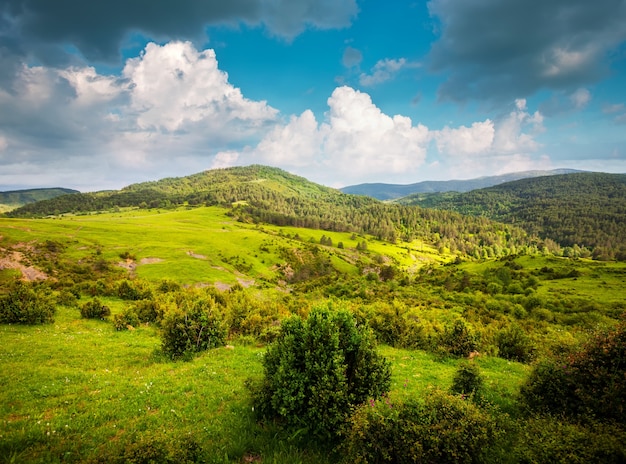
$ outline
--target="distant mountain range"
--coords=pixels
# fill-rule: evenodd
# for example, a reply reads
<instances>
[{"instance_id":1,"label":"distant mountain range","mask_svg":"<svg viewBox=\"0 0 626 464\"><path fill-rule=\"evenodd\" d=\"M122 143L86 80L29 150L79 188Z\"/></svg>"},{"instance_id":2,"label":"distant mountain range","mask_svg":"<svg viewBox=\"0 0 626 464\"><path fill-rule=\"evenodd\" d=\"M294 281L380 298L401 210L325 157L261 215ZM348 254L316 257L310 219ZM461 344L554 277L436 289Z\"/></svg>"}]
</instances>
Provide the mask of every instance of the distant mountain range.
<instances>
[{"instance_id":1,"label":"distant mountain range","mask_svg":"<svg viewBox=\"0 0 626 464\"><path fill-rule=\"evenodd\" d=\"M0 212L15 209L28 204L57 197L62 195L80 193L76 190L64 188L39 188L37 189L29 189L0 192Z\"/></svg>"},{"instance_id":2,"label":"distant mountain range","mask_svg":"<svg viewBox=\"0 0 626 464\"><path fill-rule=\"evenodd\" d=\"M367 183L344 187L339 190L345 193L369 196L381 200L391 200L404 197L415 193L458 192L464 192L493 186L508 182L529 178L585 172L572 169L555 169L553 170L535 170L511 173L495 176L489 176L466 180L430 181L425 181L407 185L397 184L373 183Z\"/></svg>"}]
</instances>

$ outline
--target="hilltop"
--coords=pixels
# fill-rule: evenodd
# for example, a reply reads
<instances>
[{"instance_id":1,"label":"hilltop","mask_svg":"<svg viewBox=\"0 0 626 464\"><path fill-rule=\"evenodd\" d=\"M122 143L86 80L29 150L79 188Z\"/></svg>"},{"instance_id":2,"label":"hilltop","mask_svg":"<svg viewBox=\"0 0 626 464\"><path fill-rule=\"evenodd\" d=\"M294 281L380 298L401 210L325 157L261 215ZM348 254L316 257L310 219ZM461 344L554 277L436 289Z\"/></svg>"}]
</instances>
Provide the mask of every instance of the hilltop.
<instances>
[{"instance_id":1,"label":"hilltop","mask_svg":"<svg viewBox=\"0 0 626 464\"><path fill-rule=\"evenodd\" d=\"M503 183L528 178L577 173L582 171L570 169L556 169L554 170L537 170L517 172L494 176L488 176L465 180L427 181L404 185L400 184L372 183L359 184L345 187L340 190L345 193L369 196L381 200L389 200L401 198L412 194L423 193L448 192L450 191L459 192L466 192L477 189L485 188Z\"/></svg>"},{"instance_id":2,"label":"hilltop","mask_svg":"<svg viewBox=\"0 0 626 464\"><path fill-rule=\"evenodd\" d=\"M65 188L41 188L37 189L29 189L0 192L0 212L7 211L18 208L24 205L57 197L63 195L80 193L78 191Z\"/></svg>"},{"instance_id":3,"label":"hilltop","mask_svg":"<svg viewBox=\"0 0 626 464\"><path fill-rule=\"evenodd\" d=\"M562 246L574 248L564 252L578 254L581 246L593 251L594 258L626 260L626 174L585 173L572 174L525 179L464 193L417 194L398 200L398 203L453 211L463 214L477 216L520 226L530 233L554 240Z\"/></svg>"}]
</instances>

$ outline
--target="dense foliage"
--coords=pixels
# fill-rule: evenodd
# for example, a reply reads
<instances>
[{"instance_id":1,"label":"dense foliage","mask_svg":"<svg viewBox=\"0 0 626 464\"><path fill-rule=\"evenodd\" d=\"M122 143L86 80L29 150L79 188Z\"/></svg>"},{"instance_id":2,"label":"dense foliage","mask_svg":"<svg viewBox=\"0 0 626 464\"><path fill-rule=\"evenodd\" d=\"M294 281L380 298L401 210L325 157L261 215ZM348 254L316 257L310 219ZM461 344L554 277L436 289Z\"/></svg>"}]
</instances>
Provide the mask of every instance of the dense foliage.
<instances>
[{"instance_id":1,"label":"dense foliage","mask_svg":"<svg viewBox=\"0 0 626 464\"><path fill-rule=\"evenodd\" d=\"M455 211L464 214L487 217L494 220L521 226L530 233L554 240L567 249L563 252L569 256L589 256L592 250L594 258L626 260L626 174L584 173L572 174L525 179L492 187L459 194L451 193L428 195L420 194L407 197L401 200L402 204L419 205L424 207Z\"/></svg>"},{"instance_id":2,"label":"dense foliage","mask_svg":"<svg viewBox=\"0 0 626 464\"><path fill-rule=\"evenodd\" d=\"M321 440L334 439L353 407L364 402L369 398L378 398L389 390L391 372L389 363L377 353L374 339L368 328L357 324L349 311L328 307L318 307L313 309L306 320L296 317L283 321L278 339L270 345L263 359L264 377L261 384L252 387L255 398L255 407L262 418L277 420L296 430L304 429Z\"/></svg>"},{"instance_id":3,"label":"dense foliage","mask_svg":"<svg viewBox=\"0 0 626 464\"><path fill-rule=\"evenodd\" d=\"M21 281L14 281L9 285L4 294L0 294L0 323L11 323L32 325L37 324L50 323L54 322L54 317L56 310L54 298L48 288L26 283Z\"/></svg>"},{"instance_id":4,"label":"dense foliage","mask_svg":"<svg viewBox=\"0 0 626 464\"><path fill-rule=\"evenodd\" d=\"M361 406L351 418L344 446L345 462L360 464L373 463L395 463L399 464L422 463L484 463L484 456L498 435L496 421L487 413L466 400L435 390L429 394L422 400L412 400L402 403L391 403L388 399L381 401L372 401Z\"/></svg>"},{"instance_id":5,"label":"dense foliage","mask_svg":"<svg viewBox=\"0 0 626 464\"><path fill-rule=\"evenodd\" d=\"M572 354L545 360L539 364L531 374L527 384L522 388L521 395L527 407L533 410L579 417L612 420L623 423L626 421L626 323L622 322L618 327L605 333L597 334L585 348Z\"/></svg>"}]
</instances>

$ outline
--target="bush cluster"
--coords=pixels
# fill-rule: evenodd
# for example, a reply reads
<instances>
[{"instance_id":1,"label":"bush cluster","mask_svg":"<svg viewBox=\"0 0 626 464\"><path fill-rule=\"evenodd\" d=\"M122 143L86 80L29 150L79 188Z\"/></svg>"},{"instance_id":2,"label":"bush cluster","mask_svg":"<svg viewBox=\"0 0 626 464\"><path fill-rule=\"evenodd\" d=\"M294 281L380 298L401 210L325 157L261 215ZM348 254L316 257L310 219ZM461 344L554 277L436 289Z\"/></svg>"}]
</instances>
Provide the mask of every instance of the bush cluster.
<instances>
[{"instance_id":1,"label":"bush cluster","mask_svg":"<svg viewBox=\"0 0 626 464\"><path fill-rule=\"evenodd\" d=\"M103 319L110 316L111 312L109 307L103 304L101 300L95 297L94 299L83 304L80 308L80 313L83 318Z\"/></svg>"},{"instance_id":2,"label":"bush cluster","mask_svg":"<svg viewBox=\"0 0 626 464\"><path fill-rule=\"evenodd\" d=\"M607 419L626 424L626 323L622 322L614 329L597 335L582 349L572 354L559 356L553 359L547 359L538 364L521 390L522 400L529 410L598 419Z\"/></svg>"},{"instance_id":3,"label":"bush cluster","mask_svg":"<svg viewBox=\"0 0 626 464\"><path fill-rule=\"evenodd\" d=\"M20 281L14 281L9 287L7 293L0 296L0 323L25 324L29 325L49 323L54 322L54 316L56 311L55 302L49 289Z\"/></svg>"},{"instance_id":4,"label":"bush cluster","mask_svg":"<svg viewBox=\"0 0 626 464\"><path fill-rule=\"evenodd\" d=\"M306 321L296 316L284 320L278 338L268 349L263 360L264 378L260 384L251 386L256 410L263 419L274 419L290 428L307 431L309 435L321 441L333 441L349 415L352 408L370 398L377 398L387 392L390 386L391 371L389 362L377 353L373 334L368 327L356 324L353 315L345 309L335 309L330 305L313 308Z\"/></svg>"},{"instance_id":5,"label":"bush cluster","mask_svg":"<svg viewBox=\"0 0 626 464\"><path fill-rule=\"evenodd\" d=\"M178 359L213 348L224 345L227 333L218 306L212 298L191 295L179 298L177 306L166 312L161 323L162 351L173 359Z\"/></svg>"},{"instance_id":6,"label":"bush cluster","mask_svg":"<svg viewBox=\"0 0 626 464\"><path fill-rule=\"evenodd\" d=\"M439 341L439 349L448 354L455 356L466 357L472 352L477 350L479 345L479 335L475 333L471 327L462 319L457 319L452 325L447 326Z\"/></svg>"},{"instance_id":7,"label":"bush cluster","mask_svg":"<svg viewBox=\"0 0 626 464\"><path fill-rule=\"evenodd\" d=\"M436 390L429 393L422 401L410 400L403 403L392 403L388 401L371 401L359 407L351 417L345 433L345 440L342 446L346 462L357 464L376 463L393 463L398 464L422 462L429 463L473 463L484 462L483 457L496 440L499 431L495 421L488 413L482 411L472 403L440 391Z\"/></svg>"}]
</instances>

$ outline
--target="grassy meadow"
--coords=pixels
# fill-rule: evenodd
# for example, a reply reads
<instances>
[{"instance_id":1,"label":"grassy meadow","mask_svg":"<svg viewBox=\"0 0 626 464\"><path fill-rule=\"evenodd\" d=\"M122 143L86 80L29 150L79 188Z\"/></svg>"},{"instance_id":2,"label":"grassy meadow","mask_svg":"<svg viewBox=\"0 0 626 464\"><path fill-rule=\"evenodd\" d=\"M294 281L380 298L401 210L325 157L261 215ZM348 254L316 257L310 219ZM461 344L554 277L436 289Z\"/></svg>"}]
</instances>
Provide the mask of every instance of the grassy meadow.
<instances>
[{"instance_id":1,"label":"grassy meadow","mask_svg":"<svg viewBox=\"0 0 626 464\"><path fill-rule=\"evenodd\" d=\"M509 260L455 261L455 256L420 241L390 243L355 234L237 222L220 207L130 210L39 219L0 219L0 258L44 271L55 296L75 277L80 304L94 299L87 281L98 279L113 289L120 280L143 281L156 285L165 279L193 288L215 287L222 292L239 287L253 300L279 299L284 311L302 315L319 299L342 299L364 317L369 317L381 334L397 321L426 327L424 335L413 345L392 339L378 348L392 365L391 403L420 398L433 389L449 390L463 357L447 355L432 347L454 321L462 319L479 334L481 355L473 359L484 379L483 401L507 424L508 437L492 462L542 462L537 453L524 454L513 442L517 436L530 449L534 443L518 404L519 393L539 356L557 351L559 346L578 346L595 330L612 326L626 310L626 264L538 255L516 257ZM172 361L163 352L158 324L144 323L118 331L110 321L132 304L111 292L99 296L111 311L110 319L83 319L77 305L58 304L54 323L31 326L0 324L0 462L110 462L126 455L128 462L151 462L148 451L165 446L176 462L251 463L341 463L339 452L307 445L306 437L256 420L246 383L261 378L266 341L243 333L230 333L225 347L214 348L183 361ZM307 253L329 260L334 272L307 283L288 282L285 271L285 255L306 260ZM498 357L498 334L512 322L528 333L534 357L524 362ZM0 268L0 286L8 286L19 274L19 266ZM387 281L372 274L386 266L394 268L395 276ZM323 236L333 244L319 245ZM357 250L365 241L368 250Z\"/></svg>"}]
</instances>

